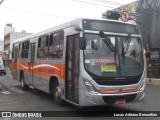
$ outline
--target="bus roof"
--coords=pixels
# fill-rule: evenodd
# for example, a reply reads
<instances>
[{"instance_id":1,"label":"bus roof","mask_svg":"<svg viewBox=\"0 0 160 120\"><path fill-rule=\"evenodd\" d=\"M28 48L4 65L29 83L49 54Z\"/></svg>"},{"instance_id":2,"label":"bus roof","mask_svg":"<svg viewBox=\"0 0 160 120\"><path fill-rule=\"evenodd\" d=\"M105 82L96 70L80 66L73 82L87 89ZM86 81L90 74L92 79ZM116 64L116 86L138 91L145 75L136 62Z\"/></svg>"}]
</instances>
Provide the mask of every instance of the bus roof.
<instances>
[{"instance_id":1,"label":"bus roof","mask_svg":"<svg viewBox=\"0 0 160 120\"><path fill-rule=\"evenodd\" d=\"M33 38L37 37L38 36L44 35L45 34L50 33L54 31L55 31L55 32L60 30L63 29L70 27L78 26L81 27L81 24L84 19L87 20L96 20L105 21L109 21L121 23L125 24L136 25L136 24L129 22L124 22L115 20L107 19L98 19L84 18L79 18L74 20L73 20L69 22L64 23L60 25L58 25L54 27L48 29L37 33L35 33L31 35L26 36L22 38L16 39L13 43L13 44L19 42Z\"/></svg>"}]
</instances>

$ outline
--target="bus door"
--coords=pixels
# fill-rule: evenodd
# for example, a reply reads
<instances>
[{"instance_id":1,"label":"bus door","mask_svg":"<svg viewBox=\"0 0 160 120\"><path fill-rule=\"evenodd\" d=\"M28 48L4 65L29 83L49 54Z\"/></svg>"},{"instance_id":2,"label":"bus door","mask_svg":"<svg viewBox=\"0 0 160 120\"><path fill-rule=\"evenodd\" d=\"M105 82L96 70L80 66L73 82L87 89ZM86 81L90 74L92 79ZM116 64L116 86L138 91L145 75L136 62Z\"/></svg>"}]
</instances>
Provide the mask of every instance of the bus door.
<instances>
[{"instance_id":1,"label":"bus door","mask_svg":"<svg viewBox=\"0 0 160 120\"><path fill-rule=\"evenodd\" d=\"M17 73L18 69L18 62L17 64L18 60L18 55L19 51L18 53L18 47L15 47L15 52L14 50L15 54L15 65L14 63L15 71L14 73L15 75L16 80L18 77L18 71Z\"/></svg>"},{"instance_id":2,"label":"bus door","mask_svg":"<svg viewBox=\"0 0 160 120\"><path fill-rule=\"evenodd\" d=\"M79 43L78 39L79 35L78 34L76 35L68 36L67 40L66 55L66 79L65 83L66 91L66 99L77 104L79 103L79 93L78 89L79 83Z\"/></svg>"},{"instance_id":3,"label":"bus door","mask_svg":"<svg viewBox=\"0 0 160 120\"><path fill-rule=\"evenodd\" d=\"M34 69L35 55L35 47L36 43L31 43L31 61L30 66L31 64L31 69L30 74L31 72L30 77L30 84L33 85L34 85Z\"/></svg>"}]
</instances>

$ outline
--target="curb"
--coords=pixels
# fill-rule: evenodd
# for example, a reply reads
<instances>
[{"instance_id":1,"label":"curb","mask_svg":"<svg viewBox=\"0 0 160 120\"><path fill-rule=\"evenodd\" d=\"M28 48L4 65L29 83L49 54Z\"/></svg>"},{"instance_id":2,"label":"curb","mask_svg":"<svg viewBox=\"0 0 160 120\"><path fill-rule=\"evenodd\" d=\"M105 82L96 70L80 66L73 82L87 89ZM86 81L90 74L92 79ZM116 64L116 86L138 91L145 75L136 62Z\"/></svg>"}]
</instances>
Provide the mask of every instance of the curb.
<instances>
[{"instance_id":1,"label":"curb","mask_svg":"<svg viewBox=\"0 0 160 120\"><path fill-rule=\"evenodd\" d=\"M146 84L149 85L151 85L160 86L160 79L154 78L147 78L146 80Z\"/></svg>"}]
</instances>

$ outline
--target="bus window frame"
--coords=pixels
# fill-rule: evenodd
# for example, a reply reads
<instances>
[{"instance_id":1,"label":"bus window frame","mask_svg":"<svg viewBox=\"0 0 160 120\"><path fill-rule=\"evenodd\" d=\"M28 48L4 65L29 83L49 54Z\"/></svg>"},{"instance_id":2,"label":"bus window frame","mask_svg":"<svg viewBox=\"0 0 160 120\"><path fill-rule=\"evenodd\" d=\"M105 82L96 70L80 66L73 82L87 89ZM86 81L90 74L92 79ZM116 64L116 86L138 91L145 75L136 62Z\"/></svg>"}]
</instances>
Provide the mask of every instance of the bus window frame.
<instances>
[{"instance_id":1,"label":"bus window frame","mask_svg":"<svg viewBox=\"0 0 160 120\"><path fill-rule=\"evenodd\" d=\"M51 32L49 35L48 48L48 58L50 59L54 59L58 60L62 59L64 54L66 53L64 53L65 41L65 34L63 28L62 30L54 32ZM56 57L51 57L50 53L51 47L52 47L54 42L53 41L53 35L55 34L59 33L57 34L61 33L63 36L63 38L61 46L63 46L62 50L62 54L61 57L57 57L58 55L57 53Z\"/></svg>"},{"instance_id":2,"label":"bus window frame","mask_svg":"<svg viewBox=\"0 0 160 120\"><path fill-rule=\"evenodd\" d=\"M49 34L45 34L40 36L37 38L37 49L36 47L37 51L36 55L37 53L37 57L35 58L40 59L47 59L49 55L49 43L48 45L49 41ZM44 49L47 48L47 52L45 56L44 54L43 57L38 57L38 50L42 49L42 46ZM42 37L46 37L44 46L43 47L42 44ZM41 39L40 42L41 44L39 44L39 39ZM40 45L40 47L38 46Z\"/></svg>"},{"instance_id":3,"label":"bus window frame","mask_svg":"<svg viewBox=\"0 0 160 120\"><path fill-rule=\"evenodd\" d=\"M21 55L20 55L22 59L27 59L29 56L30 44L30 40L25 40L27 41L24 41L20 44L22 44L21 49L20 51L22 52L20 53ZM28 42L28 48L27 46L28 49L24 49L24 45L23 44L25 43ZM27 50L27 57L25 57L22 55L24 51L25 50Z\"/></svg>"},{"instance_id":4,"label":"bus window frame","mask_svg":"<svg viewBox=\"0 0 160 120\"><path fill-rule=\"evenodd\" d=\"M15 44L13 44L12 47L12 59L16 60L15 59Z\"/></svg>"}]
</instances>

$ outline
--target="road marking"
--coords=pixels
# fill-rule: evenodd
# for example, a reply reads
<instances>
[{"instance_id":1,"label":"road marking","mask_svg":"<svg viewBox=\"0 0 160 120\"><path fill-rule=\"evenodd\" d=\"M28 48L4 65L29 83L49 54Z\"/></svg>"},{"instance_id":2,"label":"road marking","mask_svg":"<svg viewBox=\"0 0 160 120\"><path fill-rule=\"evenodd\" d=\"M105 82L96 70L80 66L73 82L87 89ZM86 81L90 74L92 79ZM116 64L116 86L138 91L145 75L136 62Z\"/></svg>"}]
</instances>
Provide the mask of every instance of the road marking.
<instances>
[{"instance_id":1,"label":"road marking","mask_svg":"<svg viewBox=\"0 0 160 120\"><path fill-rule=\"evenodd\" d=\"M0 102L12 102L14 100L10 100L3 98L2 99L4 100L0 100Z\"/></svg>"},{"instance_id":2,"label":"road marking","mask_svg":"<svg viewBox=\"0 0 160 120\"><path fill-rule=\"evenodd\" d=\"M8 91L2 91L3 94L12 94Z\"/></svg>"},{"instance_id":3,"label":"road marking","mask_svg":"<svg viewBox=\"0 0 160 120\"><path fill-rule=\"evenodd\" d=\"M0 76L0 78L5 79L7 78L3 76Z\"/></svg>"},{"instance_id":4,"label":"road marking","mask_svg":"<svg viewBox=\"0 0 160 120\"><path fill-rule=\"evenodd\" d=\"M24 93L26 92L22 90L15 87L14 87L10 88L10 89L18 93Z\"/></svg>"}]
</instances>

